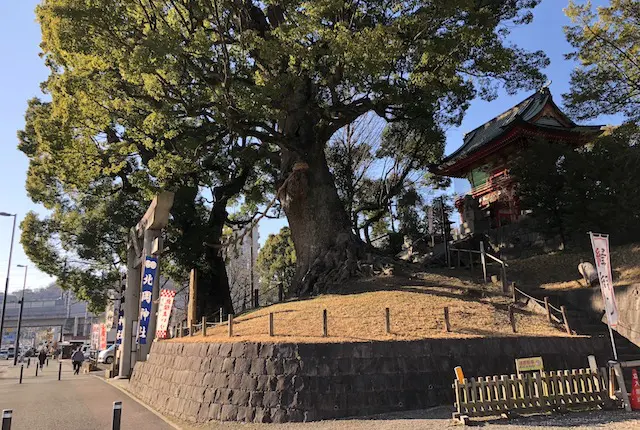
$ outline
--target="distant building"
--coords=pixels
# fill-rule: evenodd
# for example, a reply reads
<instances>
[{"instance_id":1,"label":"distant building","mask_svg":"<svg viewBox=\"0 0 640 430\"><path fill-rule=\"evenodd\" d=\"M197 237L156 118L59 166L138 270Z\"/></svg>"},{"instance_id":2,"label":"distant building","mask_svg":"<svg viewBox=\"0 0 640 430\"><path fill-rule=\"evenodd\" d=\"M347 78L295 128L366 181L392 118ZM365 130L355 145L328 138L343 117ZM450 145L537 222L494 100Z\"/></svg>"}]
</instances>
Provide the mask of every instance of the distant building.
<instances>
[{"instance_id":1,"label":"distant building","mask_svg":"<svg viewBox=\"0 0 640 430\"><path fill-rule=\"evenodd\" d=\"M434 173L444 176L467 179L471 186L471 191L456 200L455 205L460 214L460 235L464 236L517 222L522 215L518 199L515 193L515 183L508 171L514 158L523 146L540 139L576 146L583 146L602 133L603 126L582 126L571 121L556 105L548 88L544 87L510 109L470 132L465 134L463 145L433 169Z\"/></svg>"}]
</instances>

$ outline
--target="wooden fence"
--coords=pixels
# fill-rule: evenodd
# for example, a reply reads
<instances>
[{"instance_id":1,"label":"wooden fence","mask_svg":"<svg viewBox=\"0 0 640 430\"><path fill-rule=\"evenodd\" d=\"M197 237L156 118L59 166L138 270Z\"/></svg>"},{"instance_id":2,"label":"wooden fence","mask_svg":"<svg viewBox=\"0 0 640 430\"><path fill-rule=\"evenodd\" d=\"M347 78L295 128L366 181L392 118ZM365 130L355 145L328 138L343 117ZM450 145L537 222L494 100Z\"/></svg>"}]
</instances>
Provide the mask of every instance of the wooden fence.
<instances>
[{"instance_id":1,"label":"wooden fence","mask_svg":"<svg viewBox=\"0 0 640 430\"><path fill-rule=\"evenodd\" d=\"M542 372L533 374L507 375L466 379L461 382L455 380L454 385L457 412L453 414L453 418L466 423L467 418L507 414L517 414L561 410L571 407L593 407L611 402L608 392L607 370L603 368L598 371L587 369Z\"/></svg>"}]
</instances>

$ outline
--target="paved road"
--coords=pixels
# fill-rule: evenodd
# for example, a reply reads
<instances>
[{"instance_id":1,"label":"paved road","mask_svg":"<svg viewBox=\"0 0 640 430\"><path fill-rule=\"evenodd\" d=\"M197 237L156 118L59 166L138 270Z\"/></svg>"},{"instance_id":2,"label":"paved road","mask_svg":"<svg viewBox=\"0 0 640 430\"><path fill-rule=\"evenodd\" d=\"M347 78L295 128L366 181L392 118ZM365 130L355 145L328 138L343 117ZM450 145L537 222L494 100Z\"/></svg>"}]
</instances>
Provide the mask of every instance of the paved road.
<instances>
[{"instance_id":1,"label":"paved road","mask_svg":"<svg viewBox=\"0 0 640 430\"><path fill-rule=\"evenodd\" d=\"M50 361L49 366L36 378L32 359L32 366L24 369L23 384L18 384L19 368L8 367L8 363L0 363L0 409L13 409L13 430L67 429L71 430L96 429L111 429L112 405L114 401L123 401L122 429L144 430L149 429L173 429L167 423L119 390L92 375L73 375L70 363L63 361L62 381L57 381L58 361Z\"/></svg>"}]
</instances>

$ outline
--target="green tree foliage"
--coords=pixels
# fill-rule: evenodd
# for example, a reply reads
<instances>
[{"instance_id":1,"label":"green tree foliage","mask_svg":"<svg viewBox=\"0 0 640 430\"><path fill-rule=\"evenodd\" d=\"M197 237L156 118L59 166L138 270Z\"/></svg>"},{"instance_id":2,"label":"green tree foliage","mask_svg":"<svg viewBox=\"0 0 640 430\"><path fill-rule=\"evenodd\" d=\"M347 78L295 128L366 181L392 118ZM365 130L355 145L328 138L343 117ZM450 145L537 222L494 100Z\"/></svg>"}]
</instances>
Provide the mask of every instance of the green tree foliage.
<instances>
[{"instance_id":1,"label":"green tree foliage","mask_svg":"<svg viewBox=\"0 0 640 430\"><path fill-rule=\"evenodd\" d=\"M107 19L116 19L118 7L109 10L110 1L103 4L110 12L102 17L95 2L45 1L37 10L43 33L42 48L51 73L42 87L52 97L50 102L30 101L24 130L19 133L20 148L30 159L26 190L35 202L41 203L53 213L42 220L31 213L23 223L22 242L28 255L42 270L59 278L63 287L72 288L79 297L91 300L99 307L104 303L105 289L114 286L119 265L123 261L129 228L135 225L158 190L170 190L176 193L171 222L164 241L169 251L164 256L163 273L181 282L191 268L199 268L199 308L202 313L214 313L221 305L231 311L225 265L219 249L223 226L228 219L227 206L240 192L244 195L242 211L250 211L272 191L273 177L269 156L270 147L246 136L235 134L209 117L202 106L211 100L194 86L190 77L181 73L184 64L164 61L162 69L154 69L150 58L130 56L123 39L107 40L99 36L101 28L82 37L80 32ZM126 32L127 24L113 26L107 31ZM157 50L167 40L155 40Z\"/></svg>"},{"instance_id":2,"label":"green tree foliage","mask_svg":"<svg viewBox=\"0 0 640 430\"><path fill-rule=\"evenodd\" d=\"M270 234L258 254L257 260L257 264L260 275L262 290L265 291L270 290L280 283L282 283L286 294L289 294L295 273L296 257L295 251L290 229L287 227L283 227L278 234Z\"/></svg>"},{"instance_id":3,"label":"green tree foliage","mask_svg":"<svg viewBox=\"0 0 640 430\"><path fill-rule=\"evenodd\" d=\"M371 111L417 136L430 136L422 145L441 145L442 127L459 123L470 101L478 95L491 99L499 82L510 92L537 87L545 79L538 70L549 62L541 52L528 53L506 42L510 27L531 21L531 10L540 0L439 1L323 0L306 1L202 0L160 1L134 0L45 0L37 12L43 31L43 50L52 75L44 87L53 94L54 120L67 122L78 147L104 154L109 163L87 166L92 178L106 177L124 186L123 176L144 194L161 187L179 190L176 214L199 213L199 218L177 216L176 230L183 233L211 229L211 244L215 246L221 233L225 208L215 205L237 194L263 195L265 181L248 181L255 194L243 188L243 177L260 172L242 167L256 166L259 159L279 161L278 195L288 218L297 253L297 279L302 281L298 294L321 291L330 283L344 279L356 270L360 242L353 238L350 219L340 200L323 151L334 132ZM199 256L209 262L216 260L194 233L182 248L172 241L178 259ZM214 183L214 203L209 215L200 188ZM219 278L219 263L210 265L211 280ZM278 148L274 155L268 146Z\"/></svg>"},{"instance_id":4,"label":"green tree foliage","mask_svg":"<svg viewBox=\"0 0 640 430\"><path fill-rule=\"evenodd\" d=\"M637 239L640 235L640 197L637 191L640 183L633 166L640 161L637 127L623 126L597 139L592 145L576 150L558 143L534 142L521 156L511 170L519 185L518 194L522 209L531 210L535 228L546 236L558 236L567 241L584 242L588 231L608 233L612 235L613 240L622 242Z\"/></svg>"},{"instance_id":5,"label":"green tree foliage","mask_svg":"<svg viewBox=\"0 0 640 430\"><path fill-rule=\"evenodd\" d=\"M566 220L570 210L570 203L565 197L567 176L565 169L569 166L574 166L574 157L579 156L571 147L553 142L539 140L533 142L526 150L522 152L510 170L511 175L515 177L519 185L517 192L520 201L521 209L532 211L532 217L535 221L535 228L546 236L552 237L558 234L564 243L566 236Z\"/></svg>"},{"instance_id":6,"label":"green tree foliage","mask_svg":"<svg viewBox=\"0 0 640 430\"><path fill-rule=\"evenodd\" d=\"M565 12L574 25L565 27L566 38L576 50L566 56L578 61L580 66L571 73L571 91L563 97L569 112L578 119L594 118L602 114L613 114L624 113L628 119L636 122L640 120L640 3L635 0L611 0L609 6L598 7L595 11L590 1L581 5L571 0Z\"/></svg>"}]
</instances>

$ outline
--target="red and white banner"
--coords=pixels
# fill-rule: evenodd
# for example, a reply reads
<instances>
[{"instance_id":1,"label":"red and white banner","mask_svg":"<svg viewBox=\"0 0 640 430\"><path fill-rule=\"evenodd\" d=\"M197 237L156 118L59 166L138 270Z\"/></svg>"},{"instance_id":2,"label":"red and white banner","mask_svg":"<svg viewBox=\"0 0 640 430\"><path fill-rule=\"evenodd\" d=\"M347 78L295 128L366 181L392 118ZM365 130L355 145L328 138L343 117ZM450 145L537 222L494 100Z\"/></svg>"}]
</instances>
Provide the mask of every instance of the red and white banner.
<instances>
[{"instance_id":1,"label":"red and white banner","mask_svg":"<svg viewBox=\"0 0 640 430\"><path fill-rule=\"evenodd\" d=\"M176 291L163 289L160 293L160 298L158 312L158 318L156 326L156 338L163 339L167 337L167 331L173 303Z\"/></svg>"},{"instance_id":2,"label":"red and white banner","mask_svg":"<svg viewBox=\"0 0 640 430\"><path fill-rule=\"evenodd\" d=\"M98 350L100 345L100 324L92 324L91 341L91 348L94 350Z\"/></svg>"},{"instance_id":3,"label":"red and white banner","mask_svg":"<svg viewBox=\"0 0 640 430\"><path fill-rule=\"evenodd\" d=\"M614 290L610 259L609 244L608 235L594 233L590 233L590 236L599 279L600 287L609 326L613 328L617 327L619 315Z\"/></svg>"},{"instance_id":4,"label":"red and white banner","mask_svg":"<svg viewBox=\"0 0 640 430\"><path fill-rule=\"evenodd\" d=\"M99 350L103 350L107 348L107 333L106 326L104 323L100 324L100 333Z\"/></svg>"}]
</instances>

